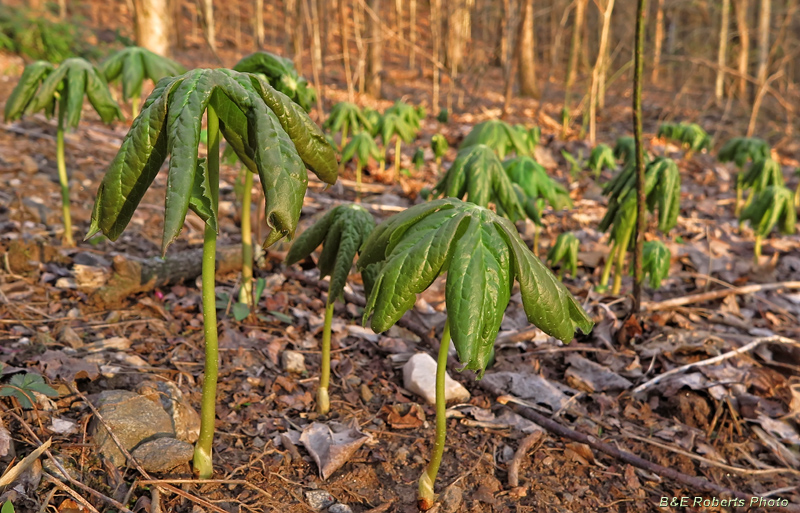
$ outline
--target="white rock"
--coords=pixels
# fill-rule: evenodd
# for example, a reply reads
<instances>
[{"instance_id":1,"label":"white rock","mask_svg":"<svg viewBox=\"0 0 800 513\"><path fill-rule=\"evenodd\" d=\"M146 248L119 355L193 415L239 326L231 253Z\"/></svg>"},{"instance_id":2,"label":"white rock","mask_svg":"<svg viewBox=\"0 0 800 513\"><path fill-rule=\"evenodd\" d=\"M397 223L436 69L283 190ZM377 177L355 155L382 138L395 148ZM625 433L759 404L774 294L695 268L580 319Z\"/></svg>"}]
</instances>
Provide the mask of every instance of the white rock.
<instances>
[{"instance_id":1,"label":"white rock","mask_svg":"<svg viewBox=\"0 0 800 513\"><path fill-rule=\"evenodd\" d=\"M437 363L428 353L417 353L409 359L403 368L404 388L424 398L429 405L435 405L435 384ZM447 402L464 402L470 399L470 393L459 383L446 374L445 381L445 397Z\"/></svg>"},{"instance_id":2,"label":"white rock","mask_svg":"<svg viewBox=\"0 0 800 513\"><path fill-rule=\"evenodd\" d=\"M283 369L287 372L301 374L307 371L306 370L303 354L296 351L286 350L281 354L281 361Z\"/></svg>"}]
</instances>

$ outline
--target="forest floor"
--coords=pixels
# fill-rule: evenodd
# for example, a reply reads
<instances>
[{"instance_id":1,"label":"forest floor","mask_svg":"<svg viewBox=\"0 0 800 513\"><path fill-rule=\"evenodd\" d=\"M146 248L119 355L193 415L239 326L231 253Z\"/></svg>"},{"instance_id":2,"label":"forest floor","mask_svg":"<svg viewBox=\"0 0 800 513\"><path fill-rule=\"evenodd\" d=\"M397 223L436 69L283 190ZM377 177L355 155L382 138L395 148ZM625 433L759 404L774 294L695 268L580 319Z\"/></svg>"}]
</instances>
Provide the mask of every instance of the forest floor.
<instances>
[{"instance_id":1,"label":"forest floor","mask_svg":"<svg viewBox=\"0 0 800 513\"><path fill-rule=\"evenodd\" d=\"M730 511L724 506L677 508L679 498L724 499L724 489L750 496L783 500L797 511L800 507L800 300L800 291L790 285L743 294L735 286L800 281L800 236L766 239L762 261L754 264L752 229L739 226L733 214L732 166L719 164L711 154L697 154L690 159L653 137L669 95L645 96L647 149L656 154L671 153L682 171L681 216L667 243L672 252L671 275L657 292L646 288L647 313L629 319L630 299L594 292L608 248L605 235L595 229L606 208L599 186L612 176L607 170L597 179L585 170L572 174L561 150L587 158L590 148L584 141L558 139L558 94L547 90L545 102L515 100L512 121L541 125L543 137L536 159L569 188L575 207L567 212L546 211L538 254L543 255L558 233L572 229L581 240L580 273L564 281L596 321L595 330L565 346L528 326L518 294L513 296L503 323L494 364L481 381L451 365L449 373L472 393L468 403L449 406L447 447L436 487L446 498L439 512ZM430 455L434 410L403 387L402 364L417 351L432 353L444 322L444 288L441 279L425 292L397 328L379 336L361 327L363 289L355 281L348 302L337 302L333 327L332 411L323 418L313 410L325 294L316 270L289 269L281 262L290 243L281 242L259 257L256 275L267 280L255 314L236 322L227 299L236 295L237 271L217 275L221 356L214 458L216 483L192 484L189 464L153 477L101 461L90 436L97 421L87 403L106 390L136 391L149 382L174 382L198 412L204 351L199 287L192 281L146 291L112 304L101 304L96 294L116 256L145 259L159 254L165 175L160 173L119 241L80 242L74 250L61 247L54 122L35 116L0 128L0 245L4 254L0 276L0 359L3 376L26 369L43 374L59 390L59 398L41 400L37 411L22 411L12 400L2 400L2 421L12 434L19 459L51 438L50 450L92 493L77 493L100 511L118 511L107 498L122 502L134 511L150 511L157 496L163 511L281 511L289 513L310 511L308 491L324 490L356 512L415 512L417 479ZM417 202L420 189L434 185L438 172L429 150L419 171L410 164L414 148L428 148L431 135L442 131L454 149L473 124L500 115L502 94L486 92L454 112L446 125L429 116L417 141L402 151L403 174L397 181L368 167L364 203L379 220ZM95 192L128 127L124 121L107 128L86 108L82 124L65 142L77 239L87 230ZM327 480L299 438L316 423L354 428L361 444ZM91 511L66 493L47 457L17 491L18 511L43 511L48 503L59 511ZM240 241L234 184L239 170L226 166L221 173L221 246L235 246ZM305 229L318 213L355 195L350 181L326 189L312 177L299 230ZM601 121L601 142L629 134L630 102L620 93ZM189 215L181 237L167 255L177 259L202 243L202 223ZM386 96L415 102L427 94L427 82L410 80L386 88ZM289 348L305 356L306 374L285 373L280 356ZM534 410L570 431L572 438L548 432L522 415ZM800 152L797 139L784 144L779 155L789 181ZM663 301L724 289L716 299L671 306ZM638 456L652 464L638 466L599 449L598 444ZM635 387L689 363L697 364L634 393ZM498 401L498 392L526 400L531 408ZM498 76L489 75L480 90L502 91ZM339 89L326 92L327 107L347 96ZM3 101L15 80L9 77L0 97ZM354 169L347 167L342 178L354 181ZM443 161L448 166L456 154L452 148ZM625 277L623 291L629 293L632 281Z\"/></svg>"}]
</instances>

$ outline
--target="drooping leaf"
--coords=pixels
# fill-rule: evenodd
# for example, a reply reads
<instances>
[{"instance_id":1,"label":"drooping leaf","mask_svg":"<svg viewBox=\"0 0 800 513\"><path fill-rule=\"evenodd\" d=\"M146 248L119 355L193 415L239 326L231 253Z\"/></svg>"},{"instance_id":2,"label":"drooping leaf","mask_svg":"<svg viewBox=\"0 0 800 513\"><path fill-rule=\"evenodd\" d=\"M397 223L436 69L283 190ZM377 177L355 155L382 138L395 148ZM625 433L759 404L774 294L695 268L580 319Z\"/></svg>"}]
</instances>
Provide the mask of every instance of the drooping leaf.
<instances>
[{"instance_id":1,"label":"drooping leaf","mask_svg":"<svg viewBox=\"0 0 800 513\"><path fill-rule=\"evenodd\" d=\"M551 205L556 210L572 207L572 201L566 188L548 175L546 169L529 156L521 156L503 162L504 169L512 182L518 184L529 198L537 199L541 198Z\"/></svg>"},{"instance_id":2,"label":"drooping leaf","mask_svg":"<svg viewBox=\"0 0 800 513\"><path fill-rule=\"evenodd\" d=\"M796 213L793 202L794 198L792 191L783 186L769 186L755 193L752 201L743 210L740 216L740 222L749 221L755 232L762 237L767 237L776 225L780 231L785 234L795 233Z\"/></svg>"},{"instance_id":3,"label":"drooping leaf","mask_svg":"<svg viewBox=\"0 0 800 513\"><path fill-rule=\"evenodd\" d=\"M515 128L503 121L497 120L490 120L475 125L462 142L459 148L461 150L476 145L486 145L496 152L500 159L504 159L507 154L514 151L518 156L529 155L529 147L526 141Z\"/></svg>"},{"instance_id":4,"label":"drooping leaf","mask_svg":"<svg viewBox=\"0 0 800 513\"><path fill-rule=\"evenodd\" d=\"M360 129L369 132L373 129L372 124L364 115L361 110L357 105L350 102L339 102L332 107L329 115L323 124L323 128L327 129L334 133L342 132L345 127L352 132Z\"/></svg>"},{"instance_id":5,"label":"drooping leaf","mask_svg":"<svg viewBox=\"0 0 800 513\"><path fill-rule=\"evenodd\" d=\"M616 161L614 153L610 147L604 144L598 144L591 152L587 164L588 168L594 172L595 176L599 176L603 168L606 168L612 170L616 168Z\"/></svg>"},{"instance_id":6,"label":"drooping leaf","mask_svg":"<svg viewBox=\"0 0 800 513\"><path fill-rule=\"evenodd\" d=\"M234 66L233 70L242 72L262 74L271 86L287 96L293 101L302 107L306 112L310 111L316 98L316 93L305 78L299 75L291 60L279 56L265 51L259 51L243 58Z\"/></svg>"},{"instance_id":7,"label":"drooping leaf","mask_svg":"<svg viewBox=\"0 0 800 513\"><path fill-rule=\"evenodd\" d=\"M741 184L744 189L752 189L755 193L769 186L784 186L784 179L780 164L771 158L767 158L754 161L742 177Z\"/></svg>"},{"instance_id":8,"label":"drooping leaf","mask_svg":"<svg viewBox=\"0 0 800 513\"><path fill-rule=\"evenodd\" d=\"M23 71L22 75L5 104L4 117L6 122L14 121L22 117L35 95L40 85L54 69L53 65L45 61L36 61L26 66Z\"/></svg>"},{"instance_id":9,"label":"drooping leaf","mask_svg":"<svg viewBox=\"0 0 800 513\"><path fill-rule=\"evenodd\" d=\"M354 134L342 151L342 162L347 162L355 158L360 162L362 166L366 164L370 157L377 161L381 159L382 155L372 135L367 132L362 131Z\"/></svg>"},{"instance_id":10,"label":"drooping leaf","mask_svg":"<svg viewBox=\"0 0 800 513\"><path fill-rule=\"evenodd\" d=\"M660 241L656 240L654 241L648 241L644 243L642 266L645 277L648 278L650 287L654 289L658 289L663 281L669 274L671 259L671 253L668 247Z\"/></svg>"},{"instance_id":11,"label":"drooping leaf","mask_svg":"<svg viewBox=\"0 0 800 513\"><path fill-rule=\"evenodd\" d=\"M141 93L144 80L148 79L155 83L163 78L180 75L186 72L185 68L176 62L144 48L136 46L129 46L114 53L98 67L107 82L112 83L119 79L122 84L122 97L126 101L134 97L138 97Z\"/></svg>"},{"instance_id":12,"label":"drooping leaf","mask_svg":"<svg viewBox=\"0 0 800 513\"><path fill-rule=\"evenodd\" d=\"M711 144L711 139L703 128L694 123L681 123L665 123L661 124L657 133L657 137L671 140L678 143L683 147L690 151L697 152L705 149L709 149Z\"/></svg>"},{"instance_id":13,"label":"drooping leaf","mask_svg":"<svg viewBox=\"0 0 800 513\"><path fill-rule=\"evenodd\" d=\"M770 146L763 140L758 138L742 137L738 137L728 140L718 152L718 160L721 162L729 162L733 161L741 170L748 160L755 162L769 158L770 154Z\"/></svg>"},{"instance_id":14,"label":"drooping leaf","mask_svg":"<svg viewBox=\"0 0 800 513\"><path fill-rule=\"evenodd\" d=\"M577 275L577 269L578 255L580 242L573 232L564 232L559 235L547 255L547 262L549 266L554 267L557 265L561 265L563 269L570 273L573 277Z\"/></svg>"},{"instance_id":15,"label":"drooping leaf","mask_svg":"<svg viewBox=\"0 0 800 513\"><path fill-rule=\"evenodd\" d=\"M622 161L626 164L635 161L635 141L633 137L625 136L617 139L613 152L615 158Z\"/></svg>"},{"instance_id":16,"label":"drooping leaf","mask_svg":"<svg viewBox=\"0 0 800 513\"><path fill-rule=\"evenodd\" d=\"M214 230L218 232L218 214L216 202L213 201L212 188L208 174L207 164L205 157L198 160L189 203L189 208Z\"/></svg>"}]
</instances>

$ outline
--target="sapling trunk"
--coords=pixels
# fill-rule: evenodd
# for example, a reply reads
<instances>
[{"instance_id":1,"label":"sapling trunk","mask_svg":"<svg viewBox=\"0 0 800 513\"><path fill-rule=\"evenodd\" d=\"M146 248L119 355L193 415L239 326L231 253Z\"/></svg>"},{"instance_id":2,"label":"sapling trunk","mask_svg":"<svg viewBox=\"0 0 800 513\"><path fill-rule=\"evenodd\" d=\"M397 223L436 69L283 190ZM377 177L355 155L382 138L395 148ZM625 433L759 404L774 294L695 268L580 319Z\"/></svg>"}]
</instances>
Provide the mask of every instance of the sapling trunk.
<instances>
[{"instance_id":1,"label":"sapling trunk","mask_svg":"<svg viewBox=\"0 0 800 513\"><path fill-rule=\"evenodd\" d=\"M399 176L400 168L401 153L400 153L402 141L399 136L397 137L395 147L395 171L394 176L395 180Z\"/></svg>"},{"instance_id":2,"label":"sapling trunk","mask_svg":"<svg viewBox=\"0 0 800 513\"><path fill-rule=\"evenodd\" d=\"M617 249L616 241L613 241L602 272L601 279L600 283L598 287L599 290L606 290L607 288L611 270L613 264L615 260L614 256Z\"/></svg>"},{"instance_id":3,"label":"sapling trunk","mask_svg":"<svg viewBox=\"0 0 800 513\"><path fill-rule=\"evenodd\" d=\"M359 158L357 160L356 175L356 203L360 203L361 201L362 185L361 178L363 165Z\"/></svg>"},{"instance_id":4,"label":"sapling trunk","mask_svg":"<svg viewBox=\"0 0 800 513\"><path fill-rule=\"evenodd\" d=\"M330 367L331 327L334 308L334 300L329 297L328 303L326 306L322 339L320 382L317 395L317 412L322 415L327 414L330 409L329 392L328 394L330 375Z\"/></svg>"},{"instance_id":5,"label":"sapling trunk","mask_svg":"<svg viewBox=\"0 0 800 513\"><path fill-rule=\"evenodd\" d=\"M218 343L215 286L215 274L216 232L207 222L204 231L204 238L202 262L202 289L203 319L205 343L205 362L201 404L201 422L200 433L195 448L193 462L194 470L200 479L208 479L213 475L212 448L214 433L216 394L218 371ZM210 196L216 210L218 202L219 164L219 120L213 107L209 104L207 112L208 136L208 155L207 164L208 182L211 186Z\"/></svg>"},{"instance_id":6,"label":"sapling trunk","mask_svg":"<svg viewBox=\"0 0 800 513\"><path fill-rule=\"evenodd\" d=\"M251 221L251 212L253 177L253 173L245 169L244 189L242 199L241 227L242 247L242 283L239 295L239 302L247 304L253 310L254 303L253 292L253 255Z\"/></svg>"},{"instance_id":7,"label":"sapling trunk","mask_svg":"<svg viewBox=\"0 0 800 513\"><path fill-rule=\"evenodd\" d=\"M421 510L428 510L434 505L434 486L444 451L446 436L446 403L445 388L446 368L450 342L449 319L445 324L440 344L437 363L435 396L436 400L436 411L435 438L430 461L420 477L418 492L418 505Z\"/></svg>"},{"instance_id":8,"label":"sapling trunk","mask_svg":"<svg viewBox=\"0 0 800 513\"><path fill-rule=\"evenodd\" d=\"M139 110L139 104L140 100L139 96L135 95L131 98L132 117L134 120L137 116L138 118Z\"/></svg>"},{"instance_id":9,"label":"sapling trunk","mask_svg":"<svg viewBox=\"0 0 800 513\"><path fill-rule=\"evenodd\" d=\"M64 131L64 121L66 106L66 96L62 94L59 99L58 104L57 146L57 164L59 180L61 189L62 205L62 211L64 226L63 244L68 247L74 247L75 245L72 235L72 227L70 211L69 185L65 162Z\"/></svg>"}]
</instances>

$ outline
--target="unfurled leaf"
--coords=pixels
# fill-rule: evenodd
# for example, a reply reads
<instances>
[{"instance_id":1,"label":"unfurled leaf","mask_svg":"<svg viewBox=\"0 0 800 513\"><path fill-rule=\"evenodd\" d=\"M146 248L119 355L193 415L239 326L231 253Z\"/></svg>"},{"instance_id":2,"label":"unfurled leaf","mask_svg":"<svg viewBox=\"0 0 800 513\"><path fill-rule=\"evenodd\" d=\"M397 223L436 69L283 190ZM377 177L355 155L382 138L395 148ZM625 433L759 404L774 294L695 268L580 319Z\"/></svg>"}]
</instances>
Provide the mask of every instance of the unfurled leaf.
<instances>
[{"instance_id":1,"label":"unfurled leaf","mask_svg":"<svg viewBox=\"0 0 800 513\"><path fill-rule=\"evenodd\" d=\"M329 115L322 127L334 133L341 132L346 129L354 132L358 130L364 130L368 132L372 129L372 124L364 115L358 106L349 102L339 102L333 106Z\"/></svg>"},{"instance_id":2,"label":"unfurled leaf","mask_svg":"<svg viewBox=\"0 0 800 513\"><path fill-rule=\"evenodd\" d=\"M525 143L526 151L525 155L534 156L536 146L538 145L541 138L541 129L536 126L529 128L520 124L518 124L513 126L519 135L521 140Z\"/></svg>"},{"instance_id":3,"label":"unfurled leaf","mask_svg":"<svg viewBox=\"0 0 800 513\"><path fill-rule=\"evenodd\" d=\"M769 186L775 186L782 187L784 184L784 179L780 164L771 158L756 160L744 174L741 180L741 186L745 189L752 189L754 193L758 192Z\"/></svg>"},{"instance_id":4,"label":"unfurled leaf","mask_svg":"<svg viewBox=\"0 0 800 513\"><path fill-rule=\"evenodd\" d=\"M502 164L510 180L514 183L518 184L529 198L537 199L541 198L551 205L552 209L559 210L572 207L572 201L566 188L548 175L546 169L529 156L522 156L507 160Z\"/></svg>"},{"instance_id":5,"label":"unfurled leaf","mask_svg":"<svg viewBox=\"0 0 800 513\"><path fill-rule=\"evenodd\" d=\"M613 152L615 158L622 161L627 164L635 161L635 141L633 137L625 136L617 139Z\"/></svg>"},{"instance_id":6,"label":"unfurled leaf","mask_svg":"<svg viewBox=\"0 0 800 513\"><path fill-rule=\"evenodd\" d=\"M250 313L250 308L246 303L234 302L232 305L231 310L236 321L240 322L248 317Z\"/></svg>"},{"instance_id":7,"label":"unfurled leaf","mask_svg":"<svg viewBox=\"0 0 800 513\"><path fill-rule=\"evenodd\" d=\"M587 164L588 168L594 172L595 176L599 176L604 168L612 170L616 168L616 161L614 153L610 147L604 144L598 144L591 152Z\"/></svg>"},{"instance_id":8,"label":"unfurled leaf","mask_svg":"<svg viewBox=\"0 0 800 513\"><path fill-rule=\"evenodd\" d=\"M369 107L364 107L362 111L363 116L368 122L369 128L365 127L364 126L364 130L368 131L373 138L377 137L380 133L381 118L381 114L376 110Z\"/></svg>"},{"instance_id":9,"label":"unfurled leaf","mask_svg":"<svg viewBox=\"0 0 800 513\"><path fill-rule=\"evenodd\" d=\"M762 237L768 236L774 227L778 227L779 231L785 234L795 233L796 214L793 202L794 197L792 191L782 186L769 186L755 193L752 201L743 209L740 218L740 222L749 221L755 232Z\"/></svg>"},{"instance_id":10,"label":"unfurled leaf","mask_svg":"<svg viewBox=\"0 0 800 513\"><path fill-rule=\"evenodd\" d=\"M54 69L53 65L45 61L36 61L26 66L23 71L22 75L5 104L4 117L6 122L15 121L24 115L27 109L41 84ZM47 114L52 115L52 105Z\"/></svg>"},{"instance_id":11,"label":"unfurled leaf","mask_svg":"<svg viewBox=\"0 0 800 513\"><path fill-rule=\"evenodd\" d=\"M316 99L316 93L305 78L299 75L292 61L266 51L259 51L241 59L232 69L241 72L254 73L263 75L271 86L285 95L303 108L306 112L310 111Z\"/></svg>"},{"instance_id":12,"label":"unfurled leaf","mask_svg":"<svg viewBox=\"0 0 800 513\"><path fill-rule=\"evenodd\" d=\"M189 203L189 208L214 230L218 231L218 215L216 202L213 201L213 186L208 175L207 163L205 157L198 160Z\"/></svg>"},{"instance_id":13,"label":"unfurled leaf","mask_svg":"<svg viewBox=\"0 0 800 513\"><path fill-rule=\"evenodd\" d=\"M187 71L182 65L170 59L161 56L145 48L134 46L129 46L113 54L99 66L99 68L108 84L120 80L122 84L122 98L126 100L141 95L143 80L148 79L155 83L164 78L182 74Z\"/></svg>"},{"instance_id":14,"label":"unfurled leaf","mask_svg":"<svg viewBox=\"0 0 800 513\"><path fill-rule=\"evenodd\" d=\"M373 137L368 132L362 131L353 135L353 136L342 151L342 162L347 162L354 159L359 161L362 166L366 164L371 157L377 161L381 159L382 155Z\"/></svg>"},{"instance_id":15,"label":"unfurled leaf","mask_svg":"<svg viewBox=\"0 0 800 513\"><path fill-rule=\"evenodd\" d=\"M404 142L409 143L415 139L420 128L400 113L396 111L387 111L381 118L380 122L379 133L384 145L388 144L392 138L396 136Z\"/></svg>"},{"instance_id":16,"label":"unfurled leaf","mask_svg":"<svg viewBox=\"0 0 800 513\"><path fill-rule=\"evenodd\" d=\"M286 265L292 265L307 257L322 243L323 247L318 264L321 277L331 275L328 298L329 305L343 294L344 287L356 255L375 226L374 217L365 209L356 203L336 206L329 211L312 226L296 238L286 258Z\"/></svg>"},{"instance_id":17,"label":"unfurled leaf","mask_svg":"<svg viewBox=\"0 0 800 513\"><path fill-rule=\"evenodd\" d=\"M519 282L525 312L530 321L547 333L568 342L577 327L586 332L591 330L592 322L568 291L528 249L511 223L488 209L452 198L446 198L415 206L386 220L377 227L366 241L358 266L362 270L375 265L380 267L370 291L364 314L364 323L372 316L371 327L375 332L383 332L393 325L416 302L416 295L426 290L439 275L447 273L445 297L451 334L461 362L468 368L482 373L488 362L509 298L514 278Z\"/></svg>"},{"instance_id":18,"label":"unfurled leaf","mask_svg":"<svg viewBox=\"0 0 800 513\"><path fill-rule=\"evenodd\" d=\"M711 139L703 128L694 123L689 124L681 122L676 124L672 123L664 123L658 128L657 137L671 140L678 143L683 147L690 151L695 152L701 151L704 149L709 149L711 144Z\"/></svg>"},{"instance_id":19,"label":"unfurled leaf","mask_svg":"<svg viewBox=\"0 0 800 513\"><path fill-rule=\"evenodd\" d=\"M35 398L33 392L37 392L49 397L58 397L58 393L46 383L41 375L30 373L13 375L7 386L0 385L0 396L11 396L16 398L24 409L32 409Z\"/></svg>"},{"instance_id":20,"label":"unfurled leaf","mask_svg":"<svg viewBox=\"0 0 800 513\"><path fill-rule=\"evenodd\" d=\"M760 160L764 160L770 157L770 146L763 140L758 138L742 137L729 139L718 152L718 160L721 162L734 162L741 170L748 160L755 162Z\"/></svg>"},{"instance_id":21,"label":"unfurled leaf","mask_svg":"<svg viewBox=\"0 0 800 513\"><path fill-rule=\"evenodd\" d=\"M562 269L570 273L573 277L577 275L577 269L578 255L580 243L574 233L570 232L560 233L553 245L548 252L547 257L547 262L549 266L554 267L560 265Z\"/></svg>"},{"instance_id":22,"label":"unfurled leaf","mask_svg":"<svg viewBox=\"0 0 800 513\"><path fill-rule=\"evenodd\" d=\"M518 156L529 155L529 146L527 142L523 137L514 127L503 121L497 120L490 120L475 125L462 142L459 148L461 150L477 145L485 145L494 150L500 159L504 159L507 154L514 151Z\"/></svg>"},{"instance_id":23,"label":"unfurled leaf","mask_svg":"<svg viewBox=\"0 0 800 513\"><path fill-rule=\"evenodd\" d=\"M424 107L420 106L416 108L408 104L401 100L396 100L394 104L385 111L384 116L389 115L396 115L411 127L412 127L415 139L416 133L420 130L421 120L425 118L426 115ZM405 142L411 142L411 141L404 139Z\"/></svg>"},{"instance_id":24,"label":"unfurled leaf","mask_svg":"<svg viewBox=\"0 0 800 513\"><path fill-rule=\"evenodd\" d=\"M642 266L645 277L649 279L649 284L651 288L656 289L660 287L662 281L668 277L670 268L671 258L671 253L668 247L660 241L648 241L644 243Z\"/></svg>"},{"instance_id":25,"label":"unfurled leaf","mask_svg":"<svg viewBox=\"0 0 800 513\"><path fill-rule=\"evenodd\" d=\"M524 218L524 211L517 193L496 154L486 145L478 144L461 149L454 163L433 189L434 196L444 196L461 199L483 206L488 206L491 201L496 205L513 221Z\"/></svg>"}]
</instances>

